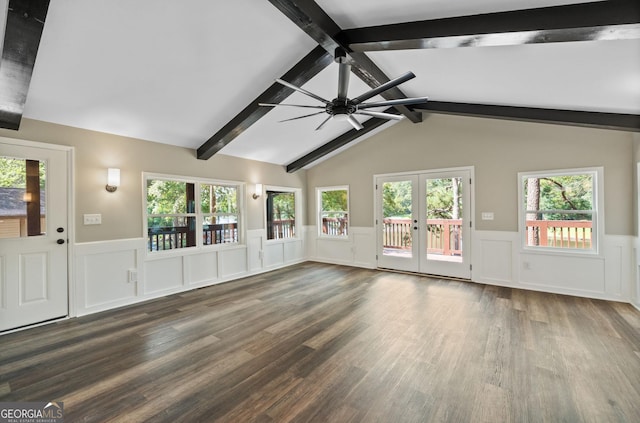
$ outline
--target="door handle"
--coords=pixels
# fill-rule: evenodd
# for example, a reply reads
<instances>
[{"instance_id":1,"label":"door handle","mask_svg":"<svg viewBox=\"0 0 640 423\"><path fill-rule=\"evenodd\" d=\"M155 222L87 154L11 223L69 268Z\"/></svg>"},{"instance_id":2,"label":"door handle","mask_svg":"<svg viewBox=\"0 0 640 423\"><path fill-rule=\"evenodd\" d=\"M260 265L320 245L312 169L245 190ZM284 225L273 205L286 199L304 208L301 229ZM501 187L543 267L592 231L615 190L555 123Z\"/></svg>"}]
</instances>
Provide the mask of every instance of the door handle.
<instances>
[{"instance_id":1,"label":"door handle","mask_svg":"<svg viewBox=\"0 0 640 423\"><path fill-rule=\"evenodd\" d=\"M57 244L61 245L65 243L65 240L63 239L59 239L55 242L57 242Z\"/></svg>"}]
</instances>

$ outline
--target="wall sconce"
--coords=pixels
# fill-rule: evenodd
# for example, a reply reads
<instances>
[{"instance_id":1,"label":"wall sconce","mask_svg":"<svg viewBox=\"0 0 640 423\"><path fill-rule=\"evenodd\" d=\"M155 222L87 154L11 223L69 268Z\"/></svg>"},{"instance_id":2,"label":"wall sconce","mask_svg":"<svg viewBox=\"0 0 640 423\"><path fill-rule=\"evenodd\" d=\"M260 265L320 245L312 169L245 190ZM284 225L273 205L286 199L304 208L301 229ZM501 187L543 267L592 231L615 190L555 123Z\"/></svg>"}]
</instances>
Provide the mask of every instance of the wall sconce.
<instances>
[{"instance_id":1,"label":"wall sconce","mask_svg":"<svg viewBox=\"0 0 640 423\"><path fill-rule=\"evenodd\" d=\"M263 190L262 184L255 184L255 192L252 196L252 197L254 200L259 198L262 194L262 188Z\"/></svg>"},{"instance_id":2,"label":"wall sconce","mask_svg":"<svg viewBox=\"0 0 640 423\"><path fill-rule=\"evenodd\" d=\"M23 195L23 201L28 203L33 201L33 198L32 193L28 192L25 192Z\"/></svg>"},{"instance_id":3,"label":"wall sconce","mask_svg":"<svg viewBox=\"0 0 640 423\"><path fill-rule=\"evenodd\" d=\"M106 187L105 187L107 191L112 193L116 191L120 184L120 169L116 168L109 168L108 170L107 179L107 183Z\"/></svg>"}]
</instances>

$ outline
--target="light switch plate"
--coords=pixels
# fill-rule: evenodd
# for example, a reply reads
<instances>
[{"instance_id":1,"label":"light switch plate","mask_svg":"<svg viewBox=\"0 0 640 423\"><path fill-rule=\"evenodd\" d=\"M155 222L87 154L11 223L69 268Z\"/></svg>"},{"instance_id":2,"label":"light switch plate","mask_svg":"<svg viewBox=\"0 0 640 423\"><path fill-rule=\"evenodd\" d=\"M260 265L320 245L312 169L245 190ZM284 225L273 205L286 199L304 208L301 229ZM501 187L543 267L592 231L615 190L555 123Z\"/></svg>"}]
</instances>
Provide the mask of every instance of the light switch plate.
<instances>
[{"instance_id":1,"label":"light switch plate","mask_svg":"<svg viewBox=\"0 0 640 423\"><path fill-rule=\"evenodd\" d=\"M482 220L494 220L494 213L492 212L482 212Z\"/></svg>"},{"instance_id":2,"label":"light switch plate","mask_svg":"<svg viewBox=\"0 0 640 423\"><path fill-rule=\"evenodd\" d=\"M101 223L101 214L85 214L83 215L84 221L84 225L100 225Z\"/></svg>"}]
</instances>

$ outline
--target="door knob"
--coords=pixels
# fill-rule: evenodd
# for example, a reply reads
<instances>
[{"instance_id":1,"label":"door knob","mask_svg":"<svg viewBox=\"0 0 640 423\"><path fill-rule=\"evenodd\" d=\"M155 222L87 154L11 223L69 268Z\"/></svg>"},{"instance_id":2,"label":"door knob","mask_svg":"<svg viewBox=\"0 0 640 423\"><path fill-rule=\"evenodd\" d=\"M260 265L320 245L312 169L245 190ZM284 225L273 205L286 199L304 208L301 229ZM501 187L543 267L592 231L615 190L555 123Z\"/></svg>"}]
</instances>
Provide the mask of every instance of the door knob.
<instances>
[{"instance_id":1,"label":"door knob","mask_svg":"<svg viewBox=\"0 0 640 423\"><path fill-rule=\"evenodd\" d=\"M59 239L55 242L57 242L57 244L61 245L65 243L65 240L63 239Z\"/></svg>"}]
</instances>

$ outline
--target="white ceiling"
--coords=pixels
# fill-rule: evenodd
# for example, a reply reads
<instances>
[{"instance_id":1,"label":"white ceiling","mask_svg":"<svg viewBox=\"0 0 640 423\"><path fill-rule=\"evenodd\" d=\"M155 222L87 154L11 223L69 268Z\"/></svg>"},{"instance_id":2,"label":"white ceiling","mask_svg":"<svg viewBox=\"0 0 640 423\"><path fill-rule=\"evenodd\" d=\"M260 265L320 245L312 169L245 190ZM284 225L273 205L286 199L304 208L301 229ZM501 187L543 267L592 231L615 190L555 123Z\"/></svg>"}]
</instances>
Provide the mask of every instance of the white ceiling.
<instances>
[{"instance_id":1,"label":"white ceiling","mask_svg":"<svg viewBox=\"0 0 640 423\"><path fill-rule=\"evenodd\" d=\"M202 144L315 47L316 43L266 0L236 0L232 2L148 0L51 0L23 117L191 148ZM377 52L367 54L391 79L411 69L418 77L400 86L407 96L427 96L432 100L457 102L511 105L640 114L640 40L580 42ZM473 1L431 0L316 0L319 5L344 29L363 26L574 3L566 0L479 0ZM323 118L319 116L282 123L277 121L313 112L299 109L281 107L273 110L223 149L219 153L286 165L350 129L349 123L331 122L320 131L314 131ZM328 99L334 98L337 85L337 65L332 64L303 87ZM349 95L356 95L370 89L353 75ZM313 104L313 100L295 92L286 102Z\"/></svg>"}]
</instances>

